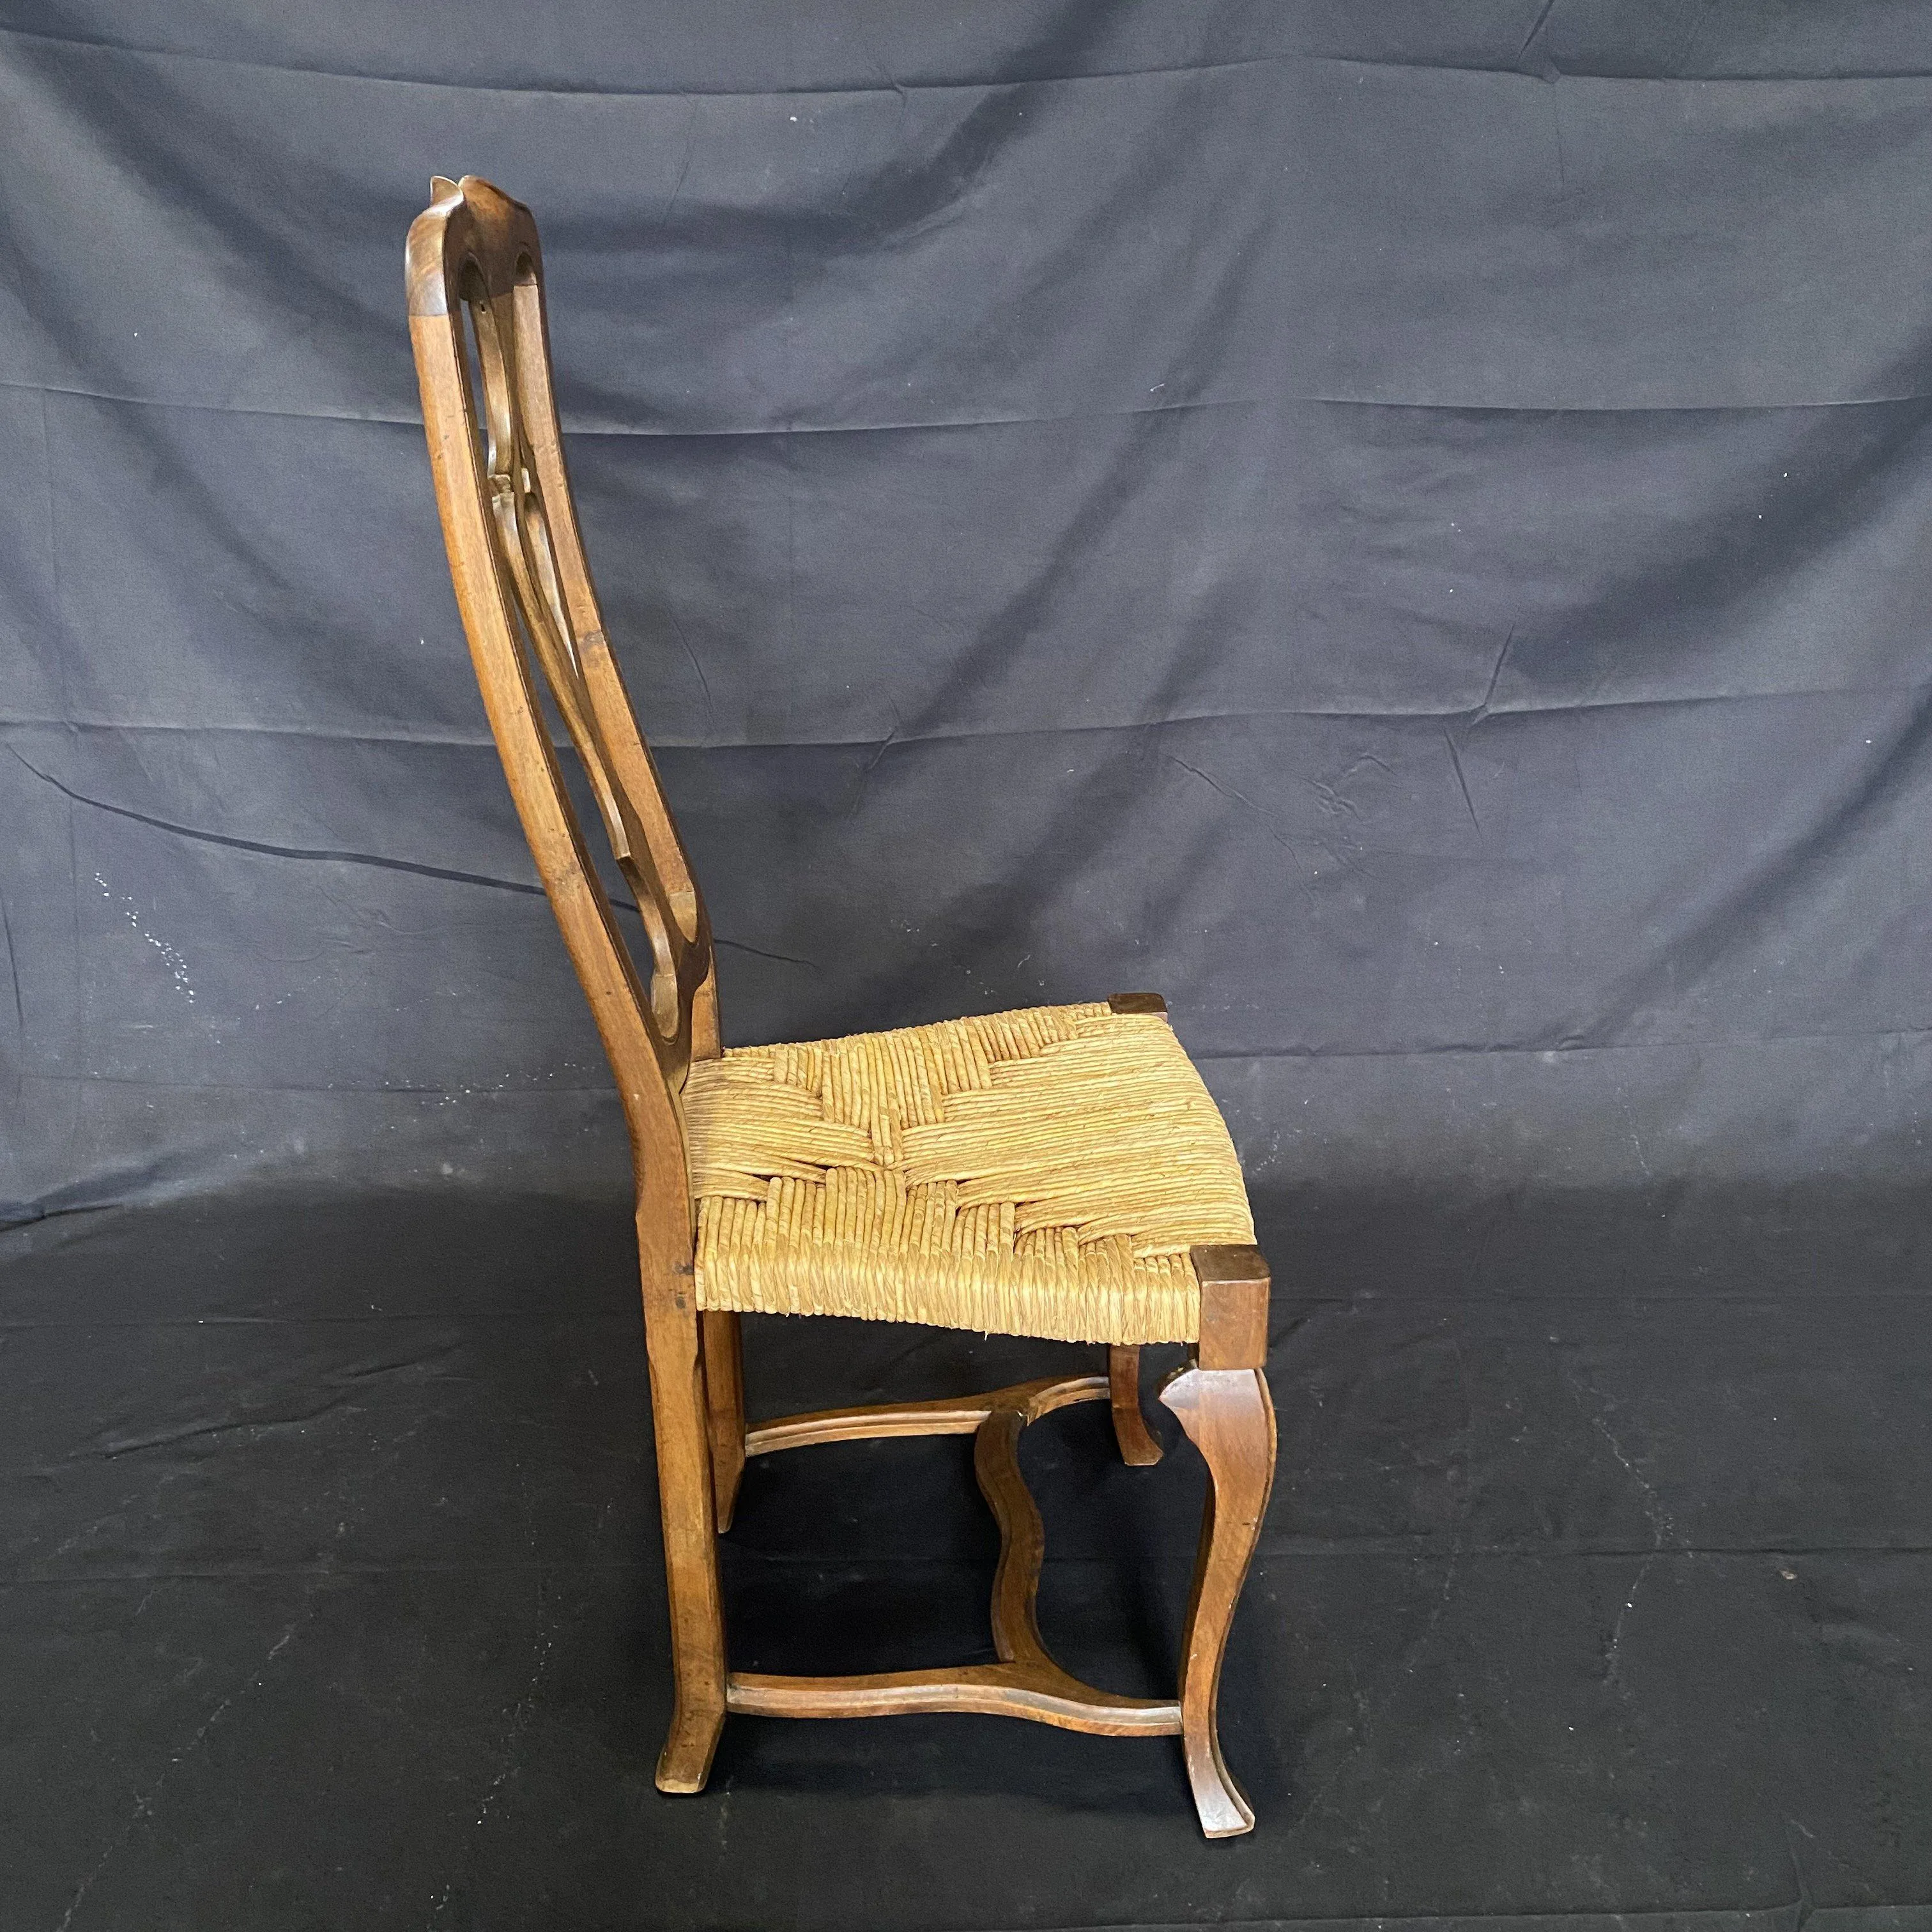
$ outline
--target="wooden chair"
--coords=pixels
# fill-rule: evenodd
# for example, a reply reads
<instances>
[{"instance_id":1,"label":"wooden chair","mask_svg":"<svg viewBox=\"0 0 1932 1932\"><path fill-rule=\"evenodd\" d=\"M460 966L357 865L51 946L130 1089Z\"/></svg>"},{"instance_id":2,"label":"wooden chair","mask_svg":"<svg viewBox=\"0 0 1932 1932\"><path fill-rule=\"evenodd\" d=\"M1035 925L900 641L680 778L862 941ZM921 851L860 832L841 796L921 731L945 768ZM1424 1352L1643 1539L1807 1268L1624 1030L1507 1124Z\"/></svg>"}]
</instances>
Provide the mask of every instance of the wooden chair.
<instances>
[{"instance_id":1,"label":"wooden chair","mask_svg":"<svg viewBox=\"0 0 1932 1932\"><path fill-rule=\"evenodd\" d=\"M1138 994L813 1043L722 1050L707 915L607 639L580 542L553 398L538 232L529 211L477 177L436 180L406 246L411 328L443 533L476 670L517 808L616 1078L628 1126L672 1634L675 1708L656 1780L668 1792L701 1789L727 1712L826 1718L954 1711L1012 1714L1080 1732L1180 1736L1201 1824L1211 1838L1251 1830L1253 1814L1222 1762L1215 1713L1226 1637L1266 1507L1275 1460L1274 1419L1264 1374L1270 1289L1232 1142L1155 995ZM775 1676L729 1669L716 1553L748 1456L849 1438L965 1433L1003 1542L991 1611L997 1662L844 1677ZM1088 1687L1052 1660L1034 1617L1043 1530L1016 1460L1022 1429L1066 1404L1106 1400L1127 1462L1159 1459L1138 1403L1138 1349L1155 1342L1190 1345L1160 1395L1203 1455L1211 1478L1174 1699L1131 1699ZM746 1424L741 1392L741 1315L839 1315L1107 1344L1108 1370L948 1400L836 1409ZM646 939L636 957L622 936L563 780L544 701L546 693L582 765Z\"/></svg>"}]
</instances>

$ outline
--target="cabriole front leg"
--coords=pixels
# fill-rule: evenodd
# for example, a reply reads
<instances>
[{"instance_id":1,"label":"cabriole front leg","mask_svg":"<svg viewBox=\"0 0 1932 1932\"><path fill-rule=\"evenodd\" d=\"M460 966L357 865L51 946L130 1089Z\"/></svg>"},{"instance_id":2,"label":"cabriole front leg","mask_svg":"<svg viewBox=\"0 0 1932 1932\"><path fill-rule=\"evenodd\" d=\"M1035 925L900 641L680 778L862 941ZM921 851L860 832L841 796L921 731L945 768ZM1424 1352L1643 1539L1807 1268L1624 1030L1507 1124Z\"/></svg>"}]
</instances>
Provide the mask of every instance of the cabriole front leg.
<instances>
[{"instance_id":1,"label":"cabriole front leg","mask_svg":"<svg viewBox=\"0 0 1932 1932\"><path fill-rule=\"evenodd\" d=\"M1272 1485L1277 1449L1274 1412L1263 1370L1268 1347L1270 1277L1264 1258L1252 1246L1196 1246L1190 1254L1202 1288L1200 1339L1192 1360L1167 1382L1160 1399L1175 1414L1207 1464L1209 1483L1185 1630L1181 1672L1182 1736L1188 1775L1204 1833L1210 1838L1238 1836L1254 1828L1254 1811L1225 1766L1218 1735L1218 1694L1228 1633L1258 1538Z\"/></svg>"},{"instance_id":2,"label":"cabriole front leg","mask_svg":"<svg viewBox=\"0 0 1932 1932\"><path fill-rule=\"evenodd\" d=\"M1238 1835L1253 1828L1255 1814L1225 1765L1218 1736L1218 1694L1227 1636L1258 1536L1271 1486L1276 1450L1275 1418L1264 1378L1258 1370L1208 1370L1185 1368L1164 1389L1160 1399L1176 1415L1207 1462L1210 1480L1186 1621L1180 1676L1184 1744L1187 1772L1203 1830L1210 1838Z\"/></svg>"}]
</instances>

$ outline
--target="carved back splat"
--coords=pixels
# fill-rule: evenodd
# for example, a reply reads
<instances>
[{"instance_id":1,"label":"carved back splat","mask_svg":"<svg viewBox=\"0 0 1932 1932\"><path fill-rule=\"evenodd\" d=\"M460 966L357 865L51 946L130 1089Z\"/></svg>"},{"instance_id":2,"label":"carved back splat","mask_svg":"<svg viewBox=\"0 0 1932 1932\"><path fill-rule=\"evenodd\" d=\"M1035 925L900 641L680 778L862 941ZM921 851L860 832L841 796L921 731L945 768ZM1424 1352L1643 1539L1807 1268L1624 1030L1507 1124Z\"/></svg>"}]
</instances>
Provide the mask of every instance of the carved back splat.
<instances>
[{"instance_id":1,"label":"carved back splat","mask_svg":"<svg viewBox=\"0 0 1932 1932\"><path fill-rule=\"evenodd\" d=\"M530 211L479 178L433 182L434 203L411 226L406 251L410 324L435 480L455 586L479 682L520 819L622 1090L640 1174L685 1210L682 1143L676 1102L691 1060L718 1052L712 940L705 909L608 641L577 523L554 400L538 236ZM610 848L641 917L646 956L640 962L622 937L563 779L542 702L548 692L588 778Z\"/></svg>"}]
</instances>

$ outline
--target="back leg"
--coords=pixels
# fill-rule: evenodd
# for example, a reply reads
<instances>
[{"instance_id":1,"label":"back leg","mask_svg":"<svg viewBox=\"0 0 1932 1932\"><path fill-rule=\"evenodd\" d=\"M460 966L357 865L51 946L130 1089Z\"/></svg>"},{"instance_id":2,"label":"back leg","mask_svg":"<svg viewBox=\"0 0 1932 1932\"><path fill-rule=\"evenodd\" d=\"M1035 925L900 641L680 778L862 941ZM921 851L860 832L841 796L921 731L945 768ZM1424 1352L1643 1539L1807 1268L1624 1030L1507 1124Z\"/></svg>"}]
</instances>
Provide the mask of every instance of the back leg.
<instances>
[{"instance_id":1,"label":"back leg","mask_svg":"<svg viewBox=\"0 0 1932 1932\"><path fill-rule=\"evenodd\" d=\"M1115 1345L1108 1348L1108 1370L1112 1411L1116 1437L1123 1461L1131 1466L1147 1466L1158 1462L1162 1453L1160 1443L1148 1428L1140 1401L1139 1350L1137 1346Z\"/></svg>"},{"instance_id":2,"label":"back leg","mask_svg":"<svg viewBox=\"0 0 1932 1932\"><path fill-rule=\"evenodd\" d=\"M730 1528L746 1460L746 1432L740 1316L734 1312L706 1312L700 1316L716 1530L721 1534Z\"/></svg>"},{"instance_id":3,"label":"back leg","mask_svg":"<svg viewBox=\"0 0 1932 1932\"><path fill-rule=\"evenodd\" d=\"M690 1264L653 1254L654 1224L640 1212L639 1229L646 1345L670 1618L674 1697L670 1730L657 1765L656 1781L659 1790L688 1793L703 1789L726 1712L726 1656L717 1553L704 1364L700 1345L699 1316L692 1304Z\"/></svg>"}]
</instances>

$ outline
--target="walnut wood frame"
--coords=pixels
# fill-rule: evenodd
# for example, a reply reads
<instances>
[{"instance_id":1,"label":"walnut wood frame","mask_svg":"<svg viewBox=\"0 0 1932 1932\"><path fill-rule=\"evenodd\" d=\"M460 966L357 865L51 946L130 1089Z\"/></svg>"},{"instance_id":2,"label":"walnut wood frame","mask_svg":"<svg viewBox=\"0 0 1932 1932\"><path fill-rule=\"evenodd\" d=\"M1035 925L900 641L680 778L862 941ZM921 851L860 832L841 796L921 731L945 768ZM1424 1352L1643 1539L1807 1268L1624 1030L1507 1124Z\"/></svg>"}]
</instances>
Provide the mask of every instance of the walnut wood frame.
<instances>
[{"instance_id":1,"label":"walnut wood frame","mask_svg":"<svg viewBox=\"0 0 1932 1932\"><path fill-rule=\"evenodd\" d=\"M1210 1838L1247 1832L1254 1815L1222 1762L1215 1716L1225 1640L1264 1512L1275 1462L1274 1420L1264 1375L1270 1286L1265 1261L1253 1247L1197 1247L1192 1256L1202 1290L1199 1340L1160 1394L1207 1462L1210 1479L1174 1700L1127 1699L1080 1683L1055 1664L1042 1644L1034 1609L1045 1546L1040 1516L1018 1472L1017 1440L1026 1424L1072 1402L1108 1400L1123 1459L1149 1464L1161 1455L1141 1408L1138 1348L1111 1348L1107 1374L1046 1380L958 1400L837 1409L746 1424L738 1316L697 1309L692 1220L677 1096L691 1061L720 1053L713 950L706 910L607 640L575 515L552 392L538 236L530 211L474 176L432 182L433 203L411 226L406 255L410 326L446 546L475 668L516 807L618 1083L632 1148L643 1304L671 1624L675 1707L656 1780L668 1792L702 1789L726 1713L836 1717L946 1711L994 1712L1105 1735L1179 1735L1202 1826ZM746 1459L815 1443L886 1436L972 1433L977 1478L1002 1535L991 1615L996 1663L846 1677L782 1676L729 1670L715 1542L730 1522ZM605 833L644 928L644 964L626 942L564 782L545 701L583 764ZM1166 1012L1156 994L1116 995L1117 1012Z\"/></svg>"}]
</instances>

